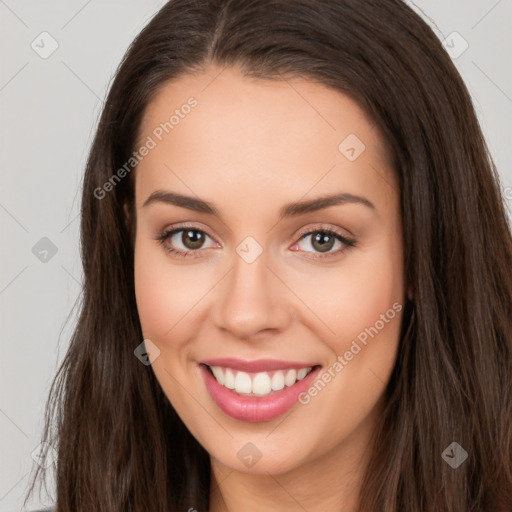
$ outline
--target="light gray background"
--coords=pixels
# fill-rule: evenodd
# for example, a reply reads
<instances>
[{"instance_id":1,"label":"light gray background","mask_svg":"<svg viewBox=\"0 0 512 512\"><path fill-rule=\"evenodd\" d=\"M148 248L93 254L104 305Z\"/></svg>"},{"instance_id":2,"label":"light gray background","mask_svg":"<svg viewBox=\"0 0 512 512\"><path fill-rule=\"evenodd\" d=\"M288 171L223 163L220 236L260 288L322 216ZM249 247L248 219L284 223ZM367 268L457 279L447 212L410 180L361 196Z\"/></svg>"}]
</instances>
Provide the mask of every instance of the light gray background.
<instances>
[{"instance_id":1,"label":"light gray background","mask_svg":"<svg viewBox=\"0 0 512 512\"><path fill-rule=\"evenodd\" d=\"M72 308L79 293L82 276L79 255L79 187L87 154L109 82L129 43L165 1L161 0L64 0L48 2L37 0L0 0L0 35L2 43L0 78L0 133L1 149L0 225L2 230L0 284L1 343L0 364L0 512L22 511L22 501L35 461L30 457L40 442L44 406L51 380L65 353L76 316ZM408 3L426 19L441 39L452 41L456 52L462 49L462 40L448 37L456 30L468 44L468 49L454 60L470 91L483 129L499 171L510 210L512 206L511 136L512 130L512 75L510 67L512 48L511 28L512 0L418 0ZM45 60L30 47L33 41L42 46L39 35L46 30L58 43L58 49ZM42 237L50 238L58 252L44 263L31 250ZM41 504L35 501L31 509Z\"/></svg>"}]
</instances>

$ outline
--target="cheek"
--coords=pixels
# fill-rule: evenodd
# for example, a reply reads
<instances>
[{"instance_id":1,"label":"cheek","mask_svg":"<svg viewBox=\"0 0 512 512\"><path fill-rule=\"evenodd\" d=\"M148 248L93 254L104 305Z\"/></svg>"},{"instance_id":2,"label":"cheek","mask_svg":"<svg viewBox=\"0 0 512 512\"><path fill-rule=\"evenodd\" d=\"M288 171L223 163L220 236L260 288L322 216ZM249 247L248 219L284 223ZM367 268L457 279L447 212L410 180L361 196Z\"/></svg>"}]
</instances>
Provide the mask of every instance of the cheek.
<instances>
[{"instance_id":1,"label":"cheek","mask_svg":"<svg viewBox=\"0 0 512 512\"><path fill-rule=\"evenodd\" d=\"M369 248L365 248L347 255L346 259L340 263L339 267L320 272L298 272L289 278L295 280L294 288L300 297L307 297L308 307L327 329L325 331L325 341L339 354L348 349L353 339L360 335L364 338L365 332L377 323L377 327L382 333L381 339L388 337L393 338L394 333L390 332L388 321L383 327L381 320L382 315L395 320L396 310L392 308L395 303L401 305L403 301L403 271L400 247L384 240Z\"/></svg>"},{"instance_id":2,"label":"cheek","mask_svg":"<svg viewBox=\"0 0 512 512\"><path fill-rule=\"evenodd\" d=\"M338 294L339 300L330 307L330 318L337 336L332 338L331 348L342 358L343 369L335 373L333 393L328 396L336 402L341 396L345 405L357 417L363 418L374 405L381 395L393 369L396 358L403 314L403 266L402 249L400 244L391 234L381 240L379 247L367 252L364 258L354 258L353 263L333 285L342 291Z\"/></svg>"},{"instance_id":3,"label":"cheek","mask_svg":"<svg viewBox=\"0 0 512 512\"><path fill-rule=\"evenodd\" d=\"M154 256L153 251L149 250L137 240L135 247L134 262L134 273L135 291L137 307L143 333L145 338L153 339L160 339L165 331L165 326L171 321L162 315L164 306L170 297L166 293L166 288L164 280L160 278L162 270L161 266ZM172 304L170 308L169 311L172 311Z\"/></svg>"},{"instance_id":4,"label":"cheek","mask_svg":"<svg viewBox=\"0 0 512 512\"><path fill-rule=\"evenodd\" d=\"M381 260L380 265L368 265L364 272L347 277L344 281L346 292L341 297L336 325L336 329L344 340L358 338L364 340L365 334L375 326L380 331L384 331L384 327L389 324L388 320L392 320L395 316L396 310L392 308L395 303L402 304L402 289L401 280L396 277L400 270L392 265L384 264Z\"/></svg>"},{"instance_id":5,"label":"cheek","mask_svg":"<svg viewBox=\"0 0 512 512\"><path fill-rule=\"evenodd\" d=\"M186 333L180 332L187 323L181 320L189 309L193 299L186 296L192 293L187 285L186 272L174 272L170 275L170 266L164 250L159 247L152 247L150 243L136 243L135 250L134 271L135 291L138 313L144 339L149 339L160 349L160 356L152 362L152 370L169 400L175 405L179 405L183 399L180 392L180 387L175 380L184 381L182 358L182 346L187 338Z\"/></svg>"},{"instance_id":6,"label":"cheek","mask_svg":"<svg viewBox=\"0 0 512 512\"><path fill-rule=\"evenodd\" d=\"M149 243L141 243L135 245L134 277L136 301L140 320L144 336L161 344L176 324L193 302L198 292L191 284L189 273L184 266L184 271L173 271L171 276L171 267L167 259L164 249L159 247L151 247Z\"/></svg>"},{"instance_id":7,"label":"cheek","mask_svg":"<svg viewBox=\"0 0 512 512\"><path fill-rule=\"evenodd\" d=\"M336 301L324 304L324 309L320 309L322 317L336 334L325 338L325 343L331 348L333 353L321 382L314 382L303 399L306 408L303 424L320 425L331 433L332 442L346 437L361 427L372 412L381 398L396 361L403 311L403 301L401 280L397 278L392 265L385 264L378 267L368 266L363 274L349 273L330 285L334 288L344 287L336 292ZM339 418L333 421L333 414Z\"/></svg>"},{"instance_id":8,"label":"cheek","mask_svg":"<svg viewBox=\"0 0 512 512\"><path fill-rule=\"evenodd\" d=\"M156 343L163 352L167 351L177 353L185 346L199 323L205 317L204 297L215 285L219 278L208 265L180 265L171 261L164 248L158 246L156 242L141 240L135 244L134 277L136 302L143 335Z\"/></svg>"}]
</instances>

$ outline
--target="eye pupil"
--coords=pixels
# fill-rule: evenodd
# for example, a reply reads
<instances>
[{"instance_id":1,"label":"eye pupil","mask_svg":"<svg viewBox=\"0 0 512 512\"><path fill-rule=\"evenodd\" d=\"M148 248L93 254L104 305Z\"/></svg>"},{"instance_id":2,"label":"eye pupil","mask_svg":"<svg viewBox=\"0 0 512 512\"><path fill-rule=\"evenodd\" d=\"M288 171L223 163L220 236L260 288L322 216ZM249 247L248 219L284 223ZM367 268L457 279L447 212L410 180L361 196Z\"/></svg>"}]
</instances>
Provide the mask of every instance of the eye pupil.
<instances>
[{"instance_id":1,"label":"eye pupil","mask_svg":"<svg viewBox=\"0 0 512 512\"><path fill-rule=\"evenodd\" d=\"M335 241L334 237L330 234L321 232L317 232L313 238L312 242L314 247L321 252L326 252L332 249Z\"/></svg>"},{"instance_id":2,"label":"eye pupil","mask_svg":"<svg viewBox=\"0 0 512 512\"><path fill-rule=\"evenodd\" d=\"M200 248L204 241L204 234L199 231L195 230L184 230L182 237L182 242L187 248L194 249ZM189 238L192 242L187 242Z\"/></svg>"}]
</instances>

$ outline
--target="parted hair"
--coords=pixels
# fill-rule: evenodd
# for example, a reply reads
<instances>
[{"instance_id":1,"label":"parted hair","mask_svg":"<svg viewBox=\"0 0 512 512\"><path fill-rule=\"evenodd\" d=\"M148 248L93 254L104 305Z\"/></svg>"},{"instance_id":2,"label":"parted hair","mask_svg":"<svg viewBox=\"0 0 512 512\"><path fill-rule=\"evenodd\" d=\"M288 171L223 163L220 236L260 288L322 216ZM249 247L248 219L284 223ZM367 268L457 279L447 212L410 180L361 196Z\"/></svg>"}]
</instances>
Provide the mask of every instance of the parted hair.
<instances>
[{"instance_id":1,"label":"parted hair","mask_svg":"<svg viewBox=\"0 0 512 512\"><path fill-rule=\"evenodd\" d=\"M56 512L176 512L190 509L209 510L210 456L186 428L159 385L150 366L141 365L133 352L143 339L135 300L133 270L133 222L128 222L123 207L133 211L135 170L100 199L94 194L134 152L144 110L162 87L179 77L206 69L210 64L238 67L245 76L273 80L299 76L335 89L355 100L384 136L398 180L404 239L404 277L413 294L405 308L396 363L386 390L386 407L372 439L373 453L362 483L359 512L504 512L512 510L512 240L510 223L499 177L478 122L468 90L434 30L403 0L171 0L158 11L129 47L113 78L98 124L85 169L82 186L80 247L84 278L77 321L64 358L53 381L46 406L43 440L55 449ZM469 454L456 470L444 461L441 453L455 440ZM29 494L40 476L46 477L41 466L36 468Z\"/></svg>"}]
</instances>

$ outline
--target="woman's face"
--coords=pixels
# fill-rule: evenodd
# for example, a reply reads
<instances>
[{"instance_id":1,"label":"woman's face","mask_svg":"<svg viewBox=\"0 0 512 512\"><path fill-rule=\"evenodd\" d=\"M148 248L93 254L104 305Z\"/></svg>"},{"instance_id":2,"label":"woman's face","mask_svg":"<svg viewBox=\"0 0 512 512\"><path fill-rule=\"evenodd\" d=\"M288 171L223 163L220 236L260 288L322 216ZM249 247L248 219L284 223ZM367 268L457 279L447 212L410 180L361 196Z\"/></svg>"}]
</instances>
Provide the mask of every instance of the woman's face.
<instances>
[{"instance_id":1,"label":"woman's face","mask_svg":"<svg viewBox=\"0 0 512 512\"><path fill-rule=\"evenodd\" d=\"M202 74L184 77L163 88L149 105L141 126L139 146L146 146L136 170L136 218L135 267L136 300L144 337L161 351L151 366L163 390L192 434L212 456L212 463L247 473L280 473L338 459L358 463L383 404L383 393L396 359L404 296L402 236L398 186L384 143L378 131L355 102L339 92L305 80L252 80L231 69L211 68Z\"/></svg>"}]
</instances>

